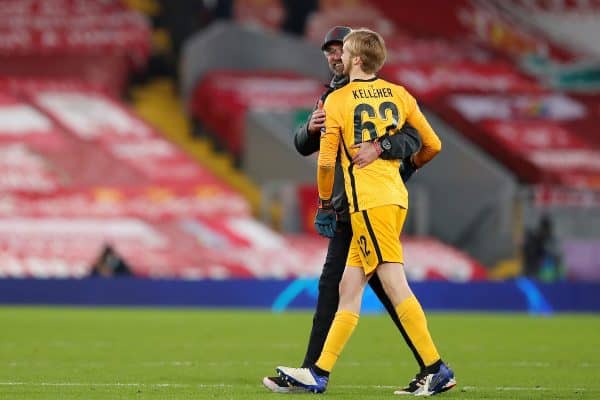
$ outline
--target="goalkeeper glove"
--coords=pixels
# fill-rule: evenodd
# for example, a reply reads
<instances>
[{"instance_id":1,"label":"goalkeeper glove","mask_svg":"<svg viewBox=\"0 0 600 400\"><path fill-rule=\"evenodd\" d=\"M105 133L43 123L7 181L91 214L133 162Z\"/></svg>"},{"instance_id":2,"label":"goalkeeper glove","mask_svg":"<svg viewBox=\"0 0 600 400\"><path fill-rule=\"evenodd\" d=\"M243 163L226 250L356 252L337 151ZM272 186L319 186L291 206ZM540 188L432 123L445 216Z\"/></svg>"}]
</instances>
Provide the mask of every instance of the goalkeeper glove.
<instances>
[{"instance_id":1,"label":"goalkeeper glove","mask_svg":"<svg viewBox=\"0 0 600 400\"><path fill-rule=\"evenodd\" d=\"M330 200L325 200L319 199L319 203L317 213L315 217L314 223L316 231L322 236L329 238L333 238L335 234L336 228L336 213Z\"/></svg>"}]
</instances>

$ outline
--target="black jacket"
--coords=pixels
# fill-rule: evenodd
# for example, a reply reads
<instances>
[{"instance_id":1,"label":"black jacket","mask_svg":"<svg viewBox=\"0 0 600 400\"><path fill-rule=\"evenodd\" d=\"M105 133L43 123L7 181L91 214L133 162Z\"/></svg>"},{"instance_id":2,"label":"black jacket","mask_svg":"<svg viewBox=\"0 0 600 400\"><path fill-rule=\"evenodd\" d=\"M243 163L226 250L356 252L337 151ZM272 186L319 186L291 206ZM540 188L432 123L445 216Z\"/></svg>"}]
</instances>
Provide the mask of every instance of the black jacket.
<instances>
[{"instance_id":1,"label":"black jacket","mask_svg":"<svg viewBox=\"0 0 600 400\"><path fill-rule=\"evenodd\" d=\"M406 159L419 150L421 143L420 137L418 131L406 122L399 133L390 136L391 149L383 151L380 157L386 159ZM348 202L345 191L343 169L342 171L339 152L336 164L332 202L338 216L338 220L349 222ZM306 123L297 128L294 135L294 143L298 152L304 156L310 155L319 150L320 144L320 134L309 134L308 129L309 118ZM347 78L336 79L335 76L320 99L324 102L327 96L335 90L344 86L349 82Z\"/></svg>"}]
</instances>

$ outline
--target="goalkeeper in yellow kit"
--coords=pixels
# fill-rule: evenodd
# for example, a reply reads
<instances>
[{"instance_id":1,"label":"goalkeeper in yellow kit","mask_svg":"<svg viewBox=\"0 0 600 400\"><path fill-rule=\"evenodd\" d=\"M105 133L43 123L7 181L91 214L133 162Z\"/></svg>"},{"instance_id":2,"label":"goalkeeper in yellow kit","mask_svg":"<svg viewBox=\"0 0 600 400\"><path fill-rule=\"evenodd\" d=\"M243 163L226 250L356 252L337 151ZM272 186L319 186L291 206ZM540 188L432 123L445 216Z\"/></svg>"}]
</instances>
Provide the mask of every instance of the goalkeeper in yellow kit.
<instances>
[{"instance_id":1,"label":"goalkeeper in yellow kit","mask_svg":"<svg viewBox=\"0 0 600 400\"><path fill-rule=\"evenodd\" d=\"M340 286L340 297L338 309L321 354L314 366L307 368L277 367L278 373L291 384L319 394L326 390L329 375L358 322L363 289L376 269L386 293L394 305L399 318L405 328L410 344L424 361L426 368L405 388L394 393L427 396L445 391L455 386L454 374L442 360L434 344L428 329L425 314L409 286L403 268L402 246L399 239L406 216L408 205L408 192L398 172L400 161L379 159L361 169L352 164L353 145L367 141L376 141L386 133L392 135L407 121L419 131L423 147L411 157L412 166L419 168L431 160L441 149L441 142L421 112L414 98L402 87L378 78L376 74L385 61L386 51L384 42L380 35L367 29L353 30L345 37L342 58L344 73L350 77L350 83L328 95L324 106L326 111L325 132L321 138L317 177L320 201L319 214L333 214L330 202L333 186L335 162L339 150L345 177L346 192L349 202L353 235L344 274ZM328 218L316 218L324 222Z\"/></svg>"}]
</instances>

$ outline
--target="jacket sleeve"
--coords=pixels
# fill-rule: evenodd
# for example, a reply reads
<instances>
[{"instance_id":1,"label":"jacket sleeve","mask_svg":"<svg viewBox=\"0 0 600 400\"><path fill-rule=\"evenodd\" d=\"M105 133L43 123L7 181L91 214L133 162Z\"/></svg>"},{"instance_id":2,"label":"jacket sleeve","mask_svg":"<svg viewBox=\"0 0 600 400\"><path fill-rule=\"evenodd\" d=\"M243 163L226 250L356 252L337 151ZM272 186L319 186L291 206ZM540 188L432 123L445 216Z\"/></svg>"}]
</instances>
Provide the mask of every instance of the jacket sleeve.
<instances>
[{"instance_id":1,"label":"jacket sleeve","mask_svg":"<svg viewBox=\"0 0 600 400\"><path fill-rule=\"evenodd\" d=\"M312 114L316 109L318 102L314 107L305 124L302 125L296 129L294 136L294 143L297 150L302 156L307 156L319 151L320 146L321 134L310 134L308 131L308 127L310 119ZM328 96L334 89L333 88L329 88L321 95L320 100L324 102Z\"/></svg>"},{"instance_id":2,"label":"jacket sleeve","mask_svg":"<svg viewBox=\"0 0 600 400\"><path fill-rule=\"evenodd\" d=\"M320 134L309 134L308 129L308 121L296 129L294 136L294 144L297 150L301 155L306 156L310 155L314 153L319 150L320 142Z\"/></svg>"},{"instance_id":3,"label":"jacket sleeve","mask_svg":"<svg viewBox=\"0 0 600 400\"><path fill-rule=\"evenodd\" d=\"M380 158L387 160L402 159L409 157L420 149L421 145L421 141L419 133L413 126L406 122L396 134L388 136L391 147L388 151L384 149L380 156Z\"/></svg>"}]
</instances>

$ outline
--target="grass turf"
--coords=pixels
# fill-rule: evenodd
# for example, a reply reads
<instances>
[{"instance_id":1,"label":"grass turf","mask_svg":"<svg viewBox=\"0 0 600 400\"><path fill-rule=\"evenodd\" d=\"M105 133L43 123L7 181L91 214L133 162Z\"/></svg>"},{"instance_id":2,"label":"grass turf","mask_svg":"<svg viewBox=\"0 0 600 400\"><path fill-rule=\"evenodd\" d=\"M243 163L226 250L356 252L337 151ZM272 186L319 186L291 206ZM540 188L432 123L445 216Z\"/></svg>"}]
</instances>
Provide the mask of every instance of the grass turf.
<instances>
[{"instance_id":1,"label":"grass turf","mask_svg":"<svg viewBox=\"0 0 600 400\"><path fill-rule=\"evenodd\" d=\"M227 310L42 308L0 307L0 399L249 399L277 398L283 396L267 392L260 383L262 376L273 374L276 364L298 366L304 354L311 318L309 313L272 314L268 312ZM533 317L516 314L443 314L429 313L429 324L438 348L457 374L458 387L436 398L445 399L600 399L600 317L596 315L559 315L551 317ZM334 371L325 397L332 399L394 399L393 389L407 383L416 372L416 364L388 317L380 316L362 316L359 325Z\"/></svg>"}]
</instances>

